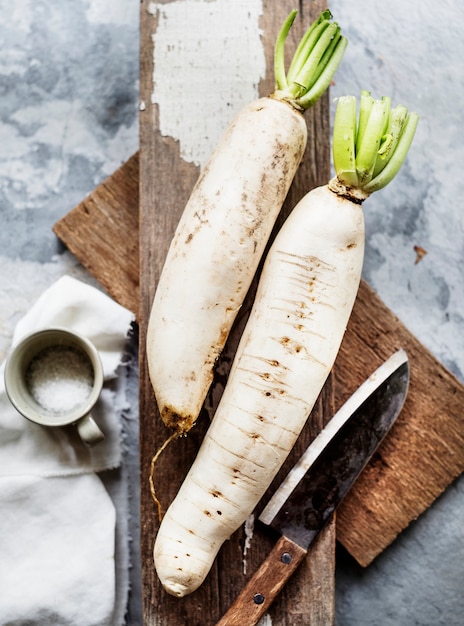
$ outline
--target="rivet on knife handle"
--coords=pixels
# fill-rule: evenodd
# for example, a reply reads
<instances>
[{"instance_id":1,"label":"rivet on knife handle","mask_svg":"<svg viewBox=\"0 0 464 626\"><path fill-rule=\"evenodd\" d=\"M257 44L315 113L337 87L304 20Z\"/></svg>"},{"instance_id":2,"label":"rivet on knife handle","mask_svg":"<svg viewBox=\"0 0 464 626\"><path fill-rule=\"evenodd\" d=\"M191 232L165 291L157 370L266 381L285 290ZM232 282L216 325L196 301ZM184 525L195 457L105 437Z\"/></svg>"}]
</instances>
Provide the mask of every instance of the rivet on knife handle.
<instances>
[{"instance_id":1,"label":"rivet on knife handle","mask_svg":"<svg viewBox=\"0 0 464 626\"><path fill-rule=\"evenodd\" d=\"M232 606L215 626L255 626L272 603L290 577L307 554L307 550L282 535L266 559L238 596Z\"/></svg>"}]
</instances>

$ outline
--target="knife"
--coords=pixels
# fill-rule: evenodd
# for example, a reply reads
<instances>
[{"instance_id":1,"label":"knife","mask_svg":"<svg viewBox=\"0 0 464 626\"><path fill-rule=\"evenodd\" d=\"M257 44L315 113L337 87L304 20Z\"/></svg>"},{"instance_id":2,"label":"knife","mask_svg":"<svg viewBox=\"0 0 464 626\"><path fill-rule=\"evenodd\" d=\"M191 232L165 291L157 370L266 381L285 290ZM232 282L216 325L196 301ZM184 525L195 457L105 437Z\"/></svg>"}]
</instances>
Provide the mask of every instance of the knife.
<instances>
[{"instance_id":1,"label":"knife","mask_svg":"<svg viewBox=\"0 0 464 626\"><path fill-rule=\"evenodd\" d=\"M409 383L409 364L406 352L400 349L383 363L355 392L337 412L306 450L281 484L259 516L259 520L279 533L280 537L263 563L216 626L254 626L267 610L292 574L305 557L311 544L328 521L355 481L400 413L407 394Z\"/></svg>"}]
</instances>

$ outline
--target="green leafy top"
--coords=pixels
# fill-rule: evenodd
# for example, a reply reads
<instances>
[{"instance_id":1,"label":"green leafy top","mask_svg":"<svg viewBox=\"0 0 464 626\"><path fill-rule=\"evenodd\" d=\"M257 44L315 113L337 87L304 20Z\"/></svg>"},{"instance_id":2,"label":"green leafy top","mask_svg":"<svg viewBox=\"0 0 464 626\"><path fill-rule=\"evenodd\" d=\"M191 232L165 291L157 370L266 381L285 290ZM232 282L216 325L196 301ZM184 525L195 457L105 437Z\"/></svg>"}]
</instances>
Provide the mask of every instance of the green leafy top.
<instances>
[{"instance_id":1,"label":"green leafy top","mask_svg":"<svg viewBox=\"0 0 464 626\"><path fill-rule=\"evenodd\" d=\"M305 110L311 107L321 97L328 87L341 61L348 42L340 33L340 28L336 22L331 22L332 15L329 10L322 12L317 20L311 24L302 38L295 52L288 71L285 71L284 51L286 38L297 14L295 9L288 16L281 28L276 41L274 56L274 69L276 89L272 97L289 102L298 110Z\"/></svg>"},{"instance_id":2,"label":"green leafy top","mask_svg":"<svg viewBox=\"0 0 464 626\"><path fill-rule=\"evenodd\" d=\"M405 159L413 139L418 121L417 113L409 113L406 107L401 105L391 108L391 99L386 96L376 101L368 91L361 91L359 116L357 121L357 104L355 96L344 96L338 99L334 122L333 139L333 157L336 176L332 184L346 188L352 196L362 200L374 192L386 186L397 174Z\"/></svg>"}]
</instances>

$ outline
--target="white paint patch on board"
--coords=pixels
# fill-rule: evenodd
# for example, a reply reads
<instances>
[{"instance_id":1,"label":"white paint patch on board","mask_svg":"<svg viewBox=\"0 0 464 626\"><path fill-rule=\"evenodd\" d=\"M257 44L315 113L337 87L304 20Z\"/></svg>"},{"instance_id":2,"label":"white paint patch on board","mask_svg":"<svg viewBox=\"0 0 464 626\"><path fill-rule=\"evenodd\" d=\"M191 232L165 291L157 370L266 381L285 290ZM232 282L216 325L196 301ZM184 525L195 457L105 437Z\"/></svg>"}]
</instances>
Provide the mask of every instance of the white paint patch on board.
<instances>
[{"instance_id":1,"label":"white paint patch on board","mask_svg":"<svg viewBox=\"0 0 464 626\"><path fill-rule=\"evenodd\" d=\"M247 573L247 553L251 546L251 541L253 536L254 528L254 514L250 514L246 520L244 525L245 539L243 550L243 554L242 563L243 567L242 570L244 575L248 574Z\"/></svg>"},{"instance_id":2,"label":"white paint patch on board","mask_svg":"<svg viewBox=\"0 0 464 626\"><path fill-rule=\"evenodd\" d=\"M153 35L154 61L152 103L159 105L159 123L161 133L179 141L182 159L202 167L235 113L245 104L257 98L259 82L264 77L266 67L259 20L262 13L262 0L214 0L210 2L194 0L183 0L163 4L152 2L149 9L157 20L156 31Z\"/></svg>"}]
</instances>

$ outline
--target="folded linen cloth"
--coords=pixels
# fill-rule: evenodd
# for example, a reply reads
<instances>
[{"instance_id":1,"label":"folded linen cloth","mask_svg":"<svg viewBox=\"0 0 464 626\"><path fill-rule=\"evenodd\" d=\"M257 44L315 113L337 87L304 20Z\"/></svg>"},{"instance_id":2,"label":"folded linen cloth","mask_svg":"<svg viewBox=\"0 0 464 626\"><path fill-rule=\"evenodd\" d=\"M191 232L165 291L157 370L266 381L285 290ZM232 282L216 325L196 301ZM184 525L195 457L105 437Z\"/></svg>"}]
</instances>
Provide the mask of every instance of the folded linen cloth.
<instances>
[{"instance_id":1,"label":"folded linen cloth","mask_svg":"<svg viewBox=\"0 0 464 626\"><path fill-rule=\"evenodd\" d=\"M91 449L81 443L73 427L66 429L47 429L26 420L11 405L6 395L3 378L4 362L0 367L0 475L15 475L62 476L77 473L100 471L118 466L121 460L120 429L118 414L114 409L115 393L109 382L116 377L116 371L120 363L128 331L133 315L96 288L68 276L63 276L45 291L17 325L11 342L15 346L26 334L50 327L62 327L83 335L93 342L100 354L107 383L92 414L105 435L105 440Z\"/></svg>"},{"instance_id":2,"label":"folded linen cloth","mask_svg":"<svg viewBox=\"0 0 464 626\"><path fill-rule=\"evenodd\" d=\"M116 626L112 620L115 600L114 528L115 524L115 512L112 502L101 481L96 475L87 474L63 478L43 478L31 476L0 478L1 526L0 539L0 581L2 589L0 603L0 623L9 626L39 625L80 626Z\"/></svg>"},{"instance_id":3,"label":"folded linen cloth","mask_svg":"<svg viewBox=\"0 0 464 626\"><path fill-rule=\"evenodd\" d=\"M78 332L91 340L100 352L106 381L100 398L92 414L105 435L105 440L93 448L85 447L73 427L48 429L31 423L16 412L6 396L3 380L4 363L0 368L0 590L0 624L38 626L54 624L65 626L120 626L123 622L128 583L127 578L116 580L115 560L122 556L126 561L123 571L128 569L127 550L116 553L115 507L97 472L118 467L121 462L120 413L122 408L117 374L133 315L97 289L68 276L64 276L46 290L17 325L12 341L14 345L30 332L57 325Z\"/></svg>"}]
</instances>

